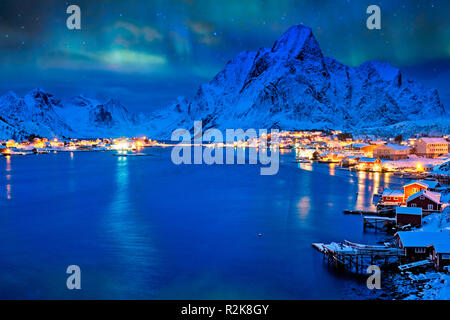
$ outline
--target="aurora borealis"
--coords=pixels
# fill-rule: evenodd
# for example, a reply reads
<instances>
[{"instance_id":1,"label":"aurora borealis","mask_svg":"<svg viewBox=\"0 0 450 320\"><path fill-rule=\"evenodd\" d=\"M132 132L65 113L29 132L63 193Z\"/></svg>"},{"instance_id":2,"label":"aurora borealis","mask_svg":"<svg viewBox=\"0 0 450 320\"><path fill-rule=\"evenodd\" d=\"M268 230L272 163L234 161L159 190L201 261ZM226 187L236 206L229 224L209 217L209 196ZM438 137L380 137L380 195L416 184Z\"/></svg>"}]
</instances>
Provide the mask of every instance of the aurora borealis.
<instances>
[{"instance_id":1,"label":"aurora borealis","mask_svg":"<svg viewBox=\"0 0 450 320\"><path fill-rule=\"evenodd\" d=\"M241 51L270 46L290 26L301 23L311 27L325 55L334 57L346 64L356 65L371 59L387 61L398 67L410 70L419 70L422 65L431 66L426 74L430 80L442 78L442 72L448 72L450 57L450 2L445 0L437 1L403 0L394 1L338 0L305 1L299 0L199 0L99 1L3 0L0 4L0 67L2 71L0 94L12 90L22 93L39 86L62 96L70 96L82 93L98 97L118 97L131 110L145 111L168 104L179 95L192 95L199 84L207 81L223 68L226 62ZM381 7L382 30L367 30L365 22L367 18L366 7L375 3ZM67 30L66 25L66 9L71 3L81 7L81 30Z\"/></svg>"}]
</instances>

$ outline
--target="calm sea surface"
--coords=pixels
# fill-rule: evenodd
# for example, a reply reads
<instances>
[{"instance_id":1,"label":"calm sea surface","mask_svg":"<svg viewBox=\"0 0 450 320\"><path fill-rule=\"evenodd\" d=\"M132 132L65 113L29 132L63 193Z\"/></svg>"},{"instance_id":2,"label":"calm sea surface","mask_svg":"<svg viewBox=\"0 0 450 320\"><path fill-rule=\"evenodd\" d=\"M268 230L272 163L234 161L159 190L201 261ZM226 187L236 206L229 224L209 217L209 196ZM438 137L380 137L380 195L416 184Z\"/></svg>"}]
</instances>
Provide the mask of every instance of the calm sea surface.
<instances>
[{"instance_id":1,"label":"calm sea surface","mask_svg":"<svg viewBox=\"0 0 450 320\"><path fill-rule=\"evenodd\" d=\"M383 235L363 231L361 216L342 214L343 209L371 209L372 196L379 186L399 187L402 181L391 175L344 171L326 164L293 164L294 153L282 154L279 174L272 176L260 176L258 165L174 165L170 160L170 149L151 148L143 151L152 155L145 157L117 157L108 152L86 152L0 157L0 298L15 299L245 299L362 299L379 297L380 291L373 293L366 288L364 278L335 270L324 262L321 255L310 246L314 242L349 241L375 243L383 239ZM66 285L66 267L73 264L81 266L82 290L67 290Z\"/></svg>"}]
</instances>

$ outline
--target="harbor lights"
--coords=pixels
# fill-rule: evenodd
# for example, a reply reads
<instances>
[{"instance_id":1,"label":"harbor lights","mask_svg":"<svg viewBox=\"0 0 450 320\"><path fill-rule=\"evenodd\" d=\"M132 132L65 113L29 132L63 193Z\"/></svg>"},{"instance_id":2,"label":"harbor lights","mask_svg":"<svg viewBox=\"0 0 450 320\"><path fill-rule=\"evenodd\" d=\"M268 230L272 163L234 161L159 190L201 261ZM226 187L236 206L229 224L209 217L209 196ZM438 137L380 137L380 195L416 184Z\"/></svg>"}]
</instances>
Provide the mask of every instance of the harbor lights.
<instances>
[{"instance_id":1,"label":"harbor lights","mask_svg":"<svg viewBox=\"0 0 450 320\"><path fill-rule=\"evenodd\" d=\"M417 171L423 171L424 169L422 164L421 163L417 163L416 168Z\"/></svg>"},{"instance_id":2,"label":"harbor lights","mask_svg":"<svg viewBox=\"0 0 450 320\"><path fill-rule=\"evenodd\" d=\"M382 169L381 165L375 164L373 167L373 171L376 172L381 172L382 170Z\"/></svg>"},{"instance_id":3,"label":"harbor lights","mask_svg":"<svg viewBox=\"0 0 450 320\"><path fill-rule=\"evenodd\" d=\"M120 140L115 143L115 144L110 147L113 149L119 151L126 151L130 149L130 145L127 141L123 140Z\"/></svg>"}]
</instances>

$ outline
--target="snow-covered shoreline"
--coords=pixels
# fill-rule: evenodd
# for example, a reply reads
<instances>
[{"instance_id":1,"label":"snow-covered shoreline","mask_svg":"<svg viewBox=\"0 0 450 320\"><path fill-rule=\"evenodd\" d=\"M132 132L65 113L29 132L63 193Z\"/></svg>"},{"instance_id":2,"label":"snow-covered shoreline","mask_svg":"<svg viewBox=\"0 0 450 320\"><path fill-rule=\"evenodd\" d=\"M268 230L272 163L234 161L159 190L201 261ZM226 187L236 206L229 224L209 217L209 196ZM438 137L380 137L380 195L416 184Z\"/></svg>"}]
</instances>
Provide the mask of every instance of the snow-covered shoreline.
<instances>
[{"instance_id":1,"label":"snow-covered shoreline","mask_svg":"<svg viewBox=\"0 0 450 320\"><path fill-rule=\"evenodd\" d=\"M412 272L408 271L392 275L391 281L392 283L392 290L399 299L406 300L450 300L450 274L429 270L431 271L419 272ZM450 207L448 207L440 213L433 214L425 218L423 226L417 231L422 232L445 232L450 233ZM448 193L442 196L448 202L450 195Z\"/></svg>"}]
</instances>

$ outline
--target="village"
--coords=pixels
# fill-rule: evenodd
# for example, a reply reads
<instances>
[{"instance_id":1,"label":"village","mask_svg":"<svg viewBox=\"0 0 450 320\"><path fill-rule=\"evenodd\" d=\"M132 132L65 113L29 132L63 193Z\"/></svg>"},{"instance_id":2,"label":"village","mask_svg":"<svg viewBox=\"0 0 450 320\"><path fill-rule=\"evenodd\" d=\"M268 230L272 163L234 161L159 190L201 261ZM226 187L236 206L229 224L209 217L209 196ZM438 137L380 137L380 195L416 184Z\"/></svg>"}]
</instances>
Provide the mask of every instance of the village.
<instances>
[{"instance_id":1,"label":"village","mask_svg":"<svg viewBox=\"0 0 450 320\"><path fill-rule=\"evenodd\" d=\"M355 139L339 131L333 131L328 134L318 131L316 132L305 132L281 133L280 144L280 149L293 146L296 150L297 161L317 161L323 163L333 163L350 170L377 172L391 172L402 177L415 179L419 178L434 177L448 181L448 174L450 157L448 153L449 136L435 137L423 137L411 138L403 141L401 137L386 139L365 138Z\"/></svg>"},{"instance_id":2,"label":"village","mask_svg":"<svg viewBox=\"0 0 450 320\"><path fill-rule=\"evenodd\" d=\"M449 136L433 137L420 137L403 140L401 136L385 139L370 137L360 137L356 138L340 131L317 131L282 131L278 133L270 133L257 138L240 139L233 142L219 143L203 142L204 147L258 148L264 140L272 149L278 148L282 154L294 149L296 156L296 161L303 162L316 161L322 163L336 164L349 170L376 172L391 172L402 177L414 179L420 179L432 177L444 182L448 181L450 170L450 157L448 153ZM106 139L67 139L31 137L20 142L14 140L0 141L0 156L40 154L54 152L95 151L111 151L136 152L145 147L168 147L176 144L173 142L152 140L146 137Z\"/></svg>"},{"instance_id":3,"label":"village","mask_svg":"<svg viewBox=\"0 0 450 320\"><path fill-rule=\"evenodd\" d=\"M44 154L60 152L72 152L95 151L124 151L137 152L145 147L158 146L158 142L147 138L148 137L142 137L138 138L96 139L60 139L56 138L52 139L42 138L32 138L19 142L13 141L15 140L0 141L0 154L3 156L13 156L39 154Z\"/></svg>"}]
</instances>

